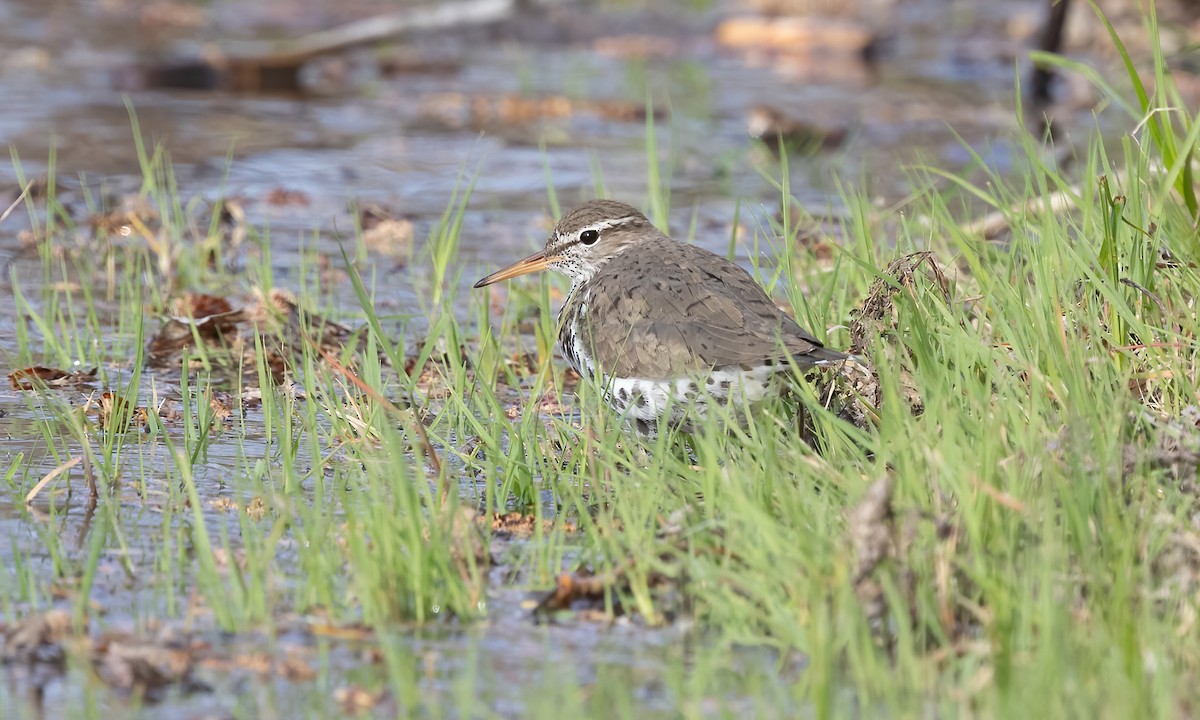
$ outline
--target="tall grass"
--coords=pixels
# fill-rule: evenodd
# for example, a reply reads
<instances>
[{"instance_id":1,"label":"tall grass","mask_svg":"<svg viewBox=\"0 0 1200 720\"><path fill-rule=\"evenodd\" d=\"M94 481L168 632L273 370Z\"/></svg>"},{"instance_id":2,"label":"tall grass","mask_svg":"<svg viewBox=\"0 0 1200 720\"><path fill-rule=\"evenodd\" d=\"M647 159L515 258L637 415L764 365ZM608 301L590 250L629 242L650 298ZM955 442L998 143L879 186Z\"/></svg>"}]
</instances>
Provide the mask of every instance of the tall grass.
<instances>
[{"instance_id":1,"label":"tall grass","mask_svg":"<svg viewBox=\"0 0 1200 720\"><path fill-rule=\"evenodd\" d=\"M742 430L710 420L689 438L666 432L647 444L630 438L587 382L578 386L571 415L542 414L542 397L572 402L555 353L550 279L513 282L497 315L484 291L459 298L458 251L473 184L465 179L414 260L427 299L424 337L390 331L375 309L375 286L361 251L345 253L366 344L331 361L311 343L296 348L291 386L278 386L267 367L265 335L255 345L261 402L222 422L210 406L215 381L184 364L178 377L178 420L152 413L144 432L119 419L107 427L48 392L29 396L43 452L12 455L0 484L18 498L50 467L85 453L101 488L77 544L64 533L80 500L54 483L26 514L39 543L15 543L0 588L0 607L11 621L50 606L65 587L78 625L106 622L94 610L104 569L114 562L129 584L133 618L272 635L283 618L308 617L323 632L351 635L378 651L378 666L334 671L390 693L398 712L489 716L515 696L530 717L572 713L608 717L749 714L768 716L1183 716L1200 698L1200 656L1193 641L1198 592L1195 407L1200 403L1194 168L1197 130L1156 51L1152 94L1118 40L1129 76L1138 142L1090 143L1075 178L1046 163L1032 138L1018 141L1026 163L1019 175L971 178L915 167L915 185L932 188L909 199L904 218L879 217L865 197L847 186L840 201L852 211L833 261L823 264L798 245L792 220L755 222L742 242L777 254L768 282L831 345L859 342L874 372L870 386L797 378L797 394L813 427L813 444L801 441L787 402L769 403ZM271 286L270 242L240 278L198 261L211 247L195 235L165 153L140 144L145 195L164 219L140 244L104 249L110 259L48 252L72 222L52 199L33 221L46 238L39 298L14 281L19 307L35 328L18 336L22 364L85 360L132 409L159 392L143 375L147 298L158 308L178 289ZM519 590L548 590L562 571L585 570L608 580L600 614L646 635L616 642L617 662L555 650L568 638L518 615L489 616L490 602ZM525 623L517 635L543 638L546 656L509 658L525 671L516 678L488 656L496 623ZM648 212L665 227L669 200L652 113L647 112ZM1011 232L1000 242L982 240L959 215L963 197L1003 212ZM874 528L885 541L865 571L857 508L880 487L891 488ZM492 543L489 513L515 508L535 515L533 536L517 543ZM439 631L472 648L444 665L414 645L414 634ZM943 286L925 265L906 278L887 269L898 254L926 250L949 279ZM326 698L297 708L298 716L330 717L342 711ZM100 320L104 282L120 308L115 324ZM1061 212L1027 208L1053 193L1066 199ZM785 165L776 184L782 207L793 206ZM868 424L851 422L856 402L869 405ZM301 288L300 306L317 307L316 288ZM527 349L535 357L532 370L509 358ZM577 633L608 637L567 614ZM875 315L861 302L869 296L886 301ZM657 653L650 669L636 664L642 652ZM521 319L531 317L533 338L520 336ZM488 574L493 547L505 567ZM52 289L69 278L80 291ZM420 451L427 436L437 460Z\"/></svg>"}]
</instances>

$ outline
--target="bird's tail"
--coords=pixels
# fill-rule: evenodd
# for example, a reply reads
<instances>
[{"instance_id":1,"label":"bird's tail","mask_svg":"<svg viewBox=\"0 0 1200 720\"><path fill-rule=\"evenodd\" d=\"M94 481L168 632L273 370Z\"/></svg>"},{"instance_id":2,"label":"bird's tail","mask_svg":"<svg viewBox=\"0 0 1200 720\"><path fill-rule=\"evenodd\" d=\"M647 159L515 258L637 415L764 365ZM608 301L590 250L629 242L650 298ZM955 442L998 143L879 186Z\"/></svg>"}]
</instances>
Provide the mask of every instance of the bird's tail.
<instances>
[{"instance_id":1,"label":"bird's tail","mask_svg":"<svg viewBox=\"0 0 1200 720\"><path fill-rule=\"evenodd\" d=\"M808 364L809 365L827 366L849 360L859 364L863 363L865 359L860 356L853 355L836 351L823 347L818 347L806 353L801 357L796 359L801 366Z\"/></svg>"}]
</instances>

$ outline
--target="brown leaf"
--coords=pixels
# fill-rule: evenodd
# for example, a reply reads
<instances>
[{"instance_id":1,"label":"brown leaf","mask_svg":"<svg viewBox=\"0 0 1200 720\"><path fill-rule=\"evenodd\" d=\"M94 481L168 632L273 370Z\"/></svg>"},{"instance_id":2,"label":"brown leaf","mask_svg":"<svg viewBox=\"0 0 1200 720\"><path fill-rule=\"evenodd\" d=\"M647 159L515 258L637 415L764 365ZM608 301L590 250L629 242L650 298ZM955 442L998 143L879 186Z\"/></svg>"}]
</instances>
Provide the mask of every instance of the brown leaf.
<instances>
[{"instance_id":1,"label":"brown leaf","mask_svg":"<svg viewBox=\"0 0 1200 720\"><path fill-rule=\"evenodd\" d=\"M84 371L65 371L60 369L41 366L34 366L12 371L8 376L12 390L33 391L40 384L50 388L61 388L85 385L94 381L97 374L97 367Z\"/></svg>"},{"instance_id":2,"label":"brown leaf","mask_svg":"<svg viewBox=\"0 0 1200 720\"><path fill-rule=\"evenodd\" d=\"M229 349L235 342L239 327L247 318L244 310L234 310L227 299L212 295L187 293L171 302L169 318L148 344L148 353L151 366L160 367L178 362L183 350L195 345L197 338L207 347L213 349Z\"/></svg>"},{"instance_id":3,"label":"brown leaf","mask_svg":"<svg viewBox=\"0 0 1200 720\"><path fill-rule=\"evenodd\" d=\"M585 571L581 571L573 574L563 573L556 578L555 588L543 597L537 604L534 610L534 615L571 609L591 609L604 606L606 589L612 585L611 579L594 575Z\"/></svg>"},{"instance_id":4,"label":"brown leaf","mask_svg":"<svg viewBox=\"0 0 1200 720\"><path fill-rule=\"evenodd\" d=\"M101 396L99 401L90 403L97 411L97 419L99 426L103 429L113 429L119 432L134 427L142 427L149 421L149 410L142 406L133 407L130 401L112 392L106 391ZM124 418L126 426L122 428L112 428L113 422L119 422L118 418Z\"/></svg>"},{"instance_id":5,"label":"brown leaf","mask_svg":"<svg viewBox=\"0 0 1200 720\"><path fill-rule=\"evenodd\" d=\"M266 202L270 205L280 207L306 207L311 205L311 200L307 194L302 191L294 190L290 190L281 187L270 190L266 196Z\"/></svg>"},{"instance_id":6,"label":"brown leaf","mask_svg":"<svg viewBox=\"0 0 1200 720\"><path fill-rule=\"evenodd\" d=\"M211 316L222 315L232 312L233 308L229 301L225 298L209 294L197 293L186 293L180 297L173 300L170 305L170 311L172 315L200 321Z\"/></svg>"}]
</instances>

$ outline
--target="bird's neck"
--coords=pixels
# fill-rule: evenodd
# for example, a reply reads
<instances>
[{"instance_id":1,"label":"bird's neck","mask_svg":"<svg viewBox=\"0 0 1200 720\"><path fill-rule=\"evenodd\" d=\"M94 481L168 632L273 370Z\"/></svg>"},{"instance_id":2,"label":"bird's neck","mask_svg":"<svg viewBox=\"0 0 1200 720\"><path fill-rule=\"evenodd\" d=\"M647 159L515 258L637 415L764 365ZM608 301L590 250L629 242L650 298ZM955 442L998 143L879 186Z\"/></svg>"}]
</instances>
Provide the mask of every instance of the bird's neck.
<instances>
[{"instance_id":1,"label":"bird's neck","mask_svg":"<svg viewBox=\"0 0 1200 720\"><path fill-rule=\"evenodd\" d=\"M584 330L581 326L581 315L587 311L588 291L583 280L577 280L572 286L559 312L557 320L560 347L565 357L575 370L585 377L592 377L595 369L594 361L580 334Z\"/></svg>"},{"instance_id":2,"label":"bird's neck","mask_svg":"<svg viewBox=\"0 0 1200 720\"><path fill-rule=\"evenodd\" d=\"M558 316L558 322L561 329L563 324L572 320L577 311L578 306L585 301L586 290L582 287L587 283L587 278L580 276L575 276L571 286L561 307Z\"/></svg>"}]
</instances>

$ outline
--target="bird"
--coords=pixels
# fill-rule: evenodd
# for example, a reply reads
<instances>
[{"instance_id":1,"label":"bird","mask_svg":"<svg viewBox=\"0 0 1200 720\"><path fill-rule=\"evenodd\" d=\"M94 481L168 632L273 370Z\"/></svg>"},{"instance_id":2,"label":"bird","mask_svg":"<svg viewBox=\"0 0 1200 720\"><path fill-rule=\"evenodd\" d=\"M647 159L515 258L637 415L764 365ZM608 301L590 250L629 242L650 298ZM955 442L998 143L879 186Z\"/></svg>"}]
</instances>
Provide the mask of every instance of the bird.
<instances>
[{"instance_id":1,"label":"bird","mask_svg":"<svg viewBox=\"0 0 1200 720\"><path fill-rule=\"evenodd\" d=\"M582 377L598 382L604 401L641 436L657 438L660 421L689 433L714 404L744 410L779 391L777 376L788 372L791 361L801 368L834 365L851 356L828 348L776 305L749 272L729 259L662 233L637 207L615 200L595 198L563 214L541 250L477 281L476 288L547 269L566 275L573 283L558 316L558 341L563 356Z\"/></svg>"}]
</instances>

